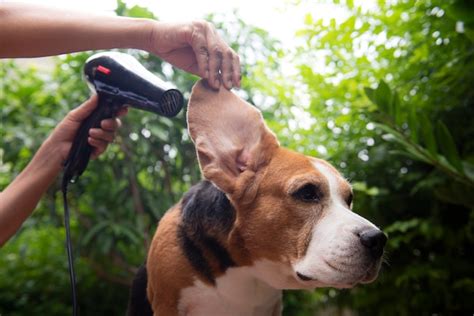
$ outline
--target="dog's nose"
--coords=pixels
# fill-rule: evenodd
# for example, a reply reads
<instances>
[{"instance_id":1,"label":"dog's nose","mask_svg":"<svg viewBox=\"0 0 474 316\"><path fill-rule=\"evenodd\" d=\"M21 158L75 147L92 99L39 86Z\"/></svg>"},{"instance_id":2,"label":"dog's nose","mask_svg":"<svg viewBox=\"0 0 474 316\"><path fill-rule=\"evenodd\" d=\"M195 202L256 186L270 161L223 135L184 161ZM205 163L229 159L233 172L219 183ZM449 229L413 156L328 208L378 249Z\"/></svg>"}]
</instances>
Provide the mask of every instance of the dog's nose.
<instances>
[{"instance_id":1,"label":"dog's nose","mask_svg":"<svg viewBox=\"0 0 474 316\"><path fill-rule=\"evenodd\" d=\"M387 240L387 236L380 230L376 229L371 229L358 234L360 238L361 243L369 250L372 257L377 258L381 257L383 253L383 249L385 245Z\"/></svg>"}]
</instances>

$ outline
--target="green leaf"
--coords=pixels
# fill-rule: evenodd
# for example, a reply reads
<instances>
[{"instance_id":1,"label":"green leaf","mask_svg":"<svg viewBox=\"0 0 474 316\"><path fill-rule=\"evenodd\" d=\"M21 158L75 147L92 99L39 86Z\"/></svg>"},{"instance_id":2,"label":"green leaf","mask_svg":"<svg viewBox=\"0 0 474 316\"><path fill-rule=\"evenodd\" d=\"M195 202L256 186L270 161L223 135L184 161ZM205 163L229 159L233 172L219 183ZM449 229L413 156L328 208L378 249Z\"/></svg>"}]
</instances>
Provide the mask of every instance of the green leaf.
<instances>
[{"instance_id":1,"label":"green leaf","mask_svg":"<svg viewBox=\"0 0 474 316\"><path fill-rule=\"evenodd\" d=\"M154 14L149 10L147 8L136 5L134 6L128 10L127 15L131 17L146 18L154 19Z\"/></svg>"},{"instance_id":2,"label":"green leaf","mask_svg":"<svg viewBox=\"0 0 474 316\"><path fill-rule=\"evenodd\" d=\"M474 22L474 3L470 0L456 0L453 4L448 7L447 10L448 15L452 17L453 19L462 21L467 22Z\"/></svg>"},{"instance_id":3,"label":"green leaf","mask_svg":"<svg viewBox=\"0 0 474 316\"><path fill-rule=\"evenodd\" d=\"M88 231L82 240L82 244L84 245L88 245L93 238L110 223L107 221L102 221L97 224Z\"/></svg>"},{"instance_id":4,"label":"green leaf","mask_svg":"<svg viewBox=\"0 0 474 316\"><path fill-rule=\"evenodd\" d=\"M139 245L140 243L140 239L134 231L127 227L123 226L122 225L121 230L122 235L126 236L133 244Z\"/></svg>"},{"instance_id":5,"label":"green leaf","mask_svg":"<svg viewBox=\"0 0 474 316\"><path fill-rule=\"evenodd\" d=\"M390 114L390 107L392 98L392 94L390 89L388 85L384 82L386 81L381 80L376 90L375 91L374 95L376 103L381 111Z\"/></svg>"},{"instance_id":6,"label":"green leaf","mask_svg":"<svg viewBox=\"0 0 474 316\"><path fill-rule=\"evenodd\" d=\"M374 125L389 134L393 136L393 141L398 143L403 146L404 150L406 151L406 155L411 158L417 160L427 163L431 163L430 161L428 152L416 146L409 142L403 134L390 127L383 124L378 123L374 123Z\"/></svg>"},{"instance_id":7,"label":"green leaf","mask_svg":"<svg viewBox=\"0 0 474 316\"><path fill-rule=\"evenodd\" d=\"M474 41L474 22L469 22L471 23L465 23L464 26L464 32L467 38L468 37L473 43Z\"/></svg>"},{"instance_id":8,"label":"green leaf","mask_svg":"<svg viewBox=\"0 0 474 316\"><path fill-rule=\"evenodd\" d=\"M468 208L472 208L472 205L474 205L474 196L472 193L472 189L464 184L458 182L452 181L445 184L446 185L437 186L434 191L436 197L443 201L454 204L458 205L462 205Z\"/></svg>"},{"instance_id":9,"label":"green leaf","mask_svg":"<svg viewBox=\"0 0 474 316\"><path fill-rule=\"evenodd\" d=\"M407 147L406 149L409 154L416 160L418 160L429 164L433 164L432 163L427 156L426 156L421 152L417 150L413 147Z\"/></svg>"},{"instance_id":10,"label":"green leaf","mask_svg":"<svg viewBox=\"0 0 474 316\"><path fill-rule=\"evenodd\" d=\"M304 24L307 25L313 25L314 23L311 13L307 13L305 16L304 20Z\"/></svg>"},{"instance_id":11,"label":"green leaf","mask_svg":"<svg viewBox=\"0 0 474 316\"><path fill-rule=\"evenodd\" d=\"M367 87L364 87L364 90L366 95L370 100L372 103L376 105L375 92L375 90L371 88Z\"/></svg>"},{"instance_id":12,"label":"green leaf","mask_svg":"<svg viewBox=\"0 0 474 316\"><path fill-rule=\"evenodd\" d=\"M460 158L454 141L451 134L444 123L442 121L438 121L436 132L439 146L443 155L447 158L448 162L452 164L457 170L463 172L463 167L462 162Z\"/></svg>"},{"instance_id":13,"label":"green leaf","mask_svg":"<svg viewBox=\"0 0 474 316\"><path fill-rule=\"evenodd\" d=\"M425 145L429 152L434 156L436 156L437 152L437 145L434 133L433 127L427 115L423 113L423 114L420 115L419 120L420 118L421 132Z\"/></svg>"},{"instance_id":14,"label":"green leaf","mask_svg":"<svg viewBox=\"0 0 474 316\"><path fill-rule=\"evenodd\" d=\"M418 143L419 139L418 134L419 128L419 124L415 107L412 107L408 114L408 126L410 130L410 138L414 143Z\"/></svg>"},{"instance_id":15,"label":"green leaf","mask_svg":"<svg viewBox=\"0 0 474 316\"><path fill-rule=\"evenodd\" d=\"M395 123L400 126L403 122L402 123L403 120L399 95L397 91L394 91L393 96L392 94L391 108L392 112L391 114L394 118Z\"/></svg>"},{"instance_id":16,"label":"green leaf","mask_svg":"<svg viewBox=\"0 0 474 316\"><path fill-rule=\"evenodd\" d=\"M412 145L405 139L404 135L399 132L396 130L386 125L379 123L374 123L374 125L387 133L393 136L393 139L399 143L406 147L412 147Z\"/></svg>"},{"instance_id":17,"label":"green leaf","mask_svg":"<svg viewBox=\"0 0 474 316\"><path fill-rule=\"evenodd\" d=\"M421 220L417 218L414 218L409 220L403 221L397 221L393 222L390 226L386 227L384 230L385 233L393 233L397 232L406 233L408 230L416 228L420 225Z\"/></svg>"}]
</instances>

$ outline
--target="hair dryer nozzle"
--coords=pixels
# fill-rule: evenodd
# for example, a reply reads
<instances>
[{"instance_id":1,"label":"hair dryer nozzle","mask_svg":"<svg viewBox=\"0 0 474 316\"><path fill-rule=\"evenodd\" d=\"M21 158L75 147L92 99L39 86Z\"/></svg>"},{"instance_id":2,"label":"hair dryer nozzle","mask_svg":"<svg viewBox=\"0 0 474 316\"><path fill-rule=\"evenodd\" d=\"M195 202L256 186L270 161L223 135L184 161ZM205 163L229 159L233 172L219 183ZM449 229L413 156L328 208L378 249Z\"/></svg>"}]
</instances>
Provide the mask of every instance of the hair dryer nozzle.
<instances>
[{"instance_id":1,"label":"hair dryer nozzle","mask_svg":"<svg viewBox=\"0 0 474 316\"><path fill-rule=\"evenodd\" d=\"M184 100L183 96L180 91L170 84L164 81L144 68L134 57L123 53L115 52L96 53L86 61L84 68L85 77L91 88L99 94L114 100L114 103L126 104L140 109L152 112L168 117L172 117L178 114L183 106Z\"/></svg>"}]
</instances>

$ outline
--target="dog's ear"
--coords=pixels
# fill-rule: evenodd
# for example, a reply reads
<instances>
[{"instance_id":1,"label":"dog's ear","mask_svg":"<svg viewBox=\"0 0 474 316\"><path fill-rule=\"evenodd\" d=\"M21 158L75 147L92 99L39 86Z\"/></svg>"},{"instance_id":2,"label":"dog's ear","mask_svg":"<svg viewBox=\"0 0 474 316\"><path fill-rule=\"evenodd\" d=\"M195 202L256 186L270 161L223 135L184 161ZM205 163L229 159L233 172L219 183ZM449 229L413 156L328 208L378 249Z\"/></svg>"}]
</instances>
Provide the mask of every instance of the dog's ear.
<instances>
[{"instance_id":1,"label":"dog's ear","mask_svg":"<svg viewBox=\"0 0 474 316\"><path fill-rule=\"evenodd\" d=\"M195 144L202 173L206 179L211 181L226 193L233 194L241 187L247 185L249 180L270 161L274 151L279 145L275 135L266 126L260 111L224 87L217 91L209 87L205 81L201 80L193 88L188 107L188 127L191 137Z\"/></svg>"}]
</instances>

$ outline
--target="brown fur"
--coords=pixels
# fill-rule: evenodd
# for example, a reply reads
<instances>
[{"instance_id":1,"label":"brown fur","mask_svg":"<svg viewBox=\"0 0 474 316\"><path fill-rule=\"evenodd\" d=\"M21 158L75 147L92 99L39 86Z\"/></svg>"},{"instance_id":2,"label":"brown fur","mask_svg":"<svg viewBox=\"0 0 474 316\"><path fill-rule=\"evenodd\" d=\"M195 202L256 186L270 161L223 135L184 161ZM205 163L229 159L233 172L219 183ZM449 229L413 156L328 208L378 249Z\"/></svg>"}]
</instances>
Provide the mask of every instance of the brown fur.
<instances>
[{"instance_id":1,"label":"brown fur","mask_svg":"<svg viewBox=\"0 0 474 316\"><path fill-rule=\"evenodd\" d=\"M179 298L179 292L181 289L192 285L192 279L188 276L193 275L193 271L186 259L183 255L177 241L177 230L180 220L180 210L176 205L166 213L161 220L153 239L149 250L147 262L148 280L147 295L155 315L178 315L177 304L170 304L166 302L177 302ZM165 286L169 284L174 285L171 287Z\"/></svg>"}]
</instances>

